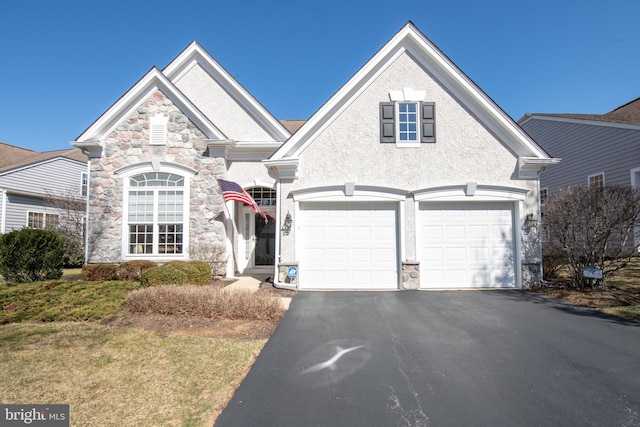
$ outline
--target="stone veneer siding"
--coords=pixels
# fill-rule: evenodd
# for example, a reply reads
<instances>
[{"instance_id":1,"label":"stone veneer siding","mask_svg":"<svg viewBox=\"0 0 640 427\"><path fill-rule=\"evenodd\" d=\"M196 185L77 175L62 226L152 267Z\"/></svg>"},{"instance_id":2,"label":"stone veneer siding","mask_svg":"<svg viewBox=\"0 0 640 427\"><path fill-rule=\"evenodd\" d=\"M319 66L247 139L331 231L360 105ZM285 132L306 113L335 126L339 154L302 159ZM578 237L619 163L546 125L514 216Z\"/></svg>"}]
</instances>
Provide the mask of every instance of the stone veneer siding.
<instances>
[{"instance_id":1,"label":"stone veneer siding","mask_svg":"<svg viewBox=\"0 0 640 427\"><path fill-rule=\"evenodd\" d=\"M154 159L190 168L198 172L191 179L189 207L190 216L188 243L190 247L205 245L225 245L224 224L215 218L225 208L215 177L226 174L226 165L224 159L207 157L206 137L161 91L157 91L105 138L101 157L90 160L89 233L89 263L120 262L126 254L122 254L123 206L123 181L115 172L124 167ZM149 118L155 114L166 114L169 118L167 128L167 141L165 146L149 146Z\"/></svg>"}]
</instances>

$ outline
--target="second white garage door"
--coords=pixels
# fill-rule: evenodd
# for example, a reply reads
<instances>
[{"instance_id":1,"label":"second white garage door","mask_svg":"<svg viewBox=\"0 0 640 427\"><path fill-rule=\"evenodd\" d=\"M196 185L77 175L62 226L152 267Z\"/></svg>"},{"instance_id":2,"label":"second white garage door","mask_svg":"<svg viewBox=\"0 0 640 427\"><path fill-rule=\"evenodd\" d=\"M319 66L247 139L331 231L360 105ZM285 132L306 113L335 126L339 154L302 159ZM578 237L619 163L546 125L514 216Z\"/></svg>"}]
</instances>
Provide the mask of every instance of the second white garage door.
<instances>
[{"instance_id":1,"label":"second white garage door","mask_svg":"<svg viewBox=\"0 0 640 427\"><path fill-rule=\"evenodd\" d=\"M300 227L298 231L300 240L300 288L315 289L398 289L397 203L345 202L301 202L300 207Z\"/></svg>"},{"instance_id":2,"label":"second white garage door","mask_svg":"<svg viewBox=\"0 0 640 427\"><path fill-rule=\"evenodd\" d=\"M514 250L513 203L479 202L452 202L448 203L422 202L420 206L420 272L422 288L504 288L515 287Z\"/></svg>"}]
</instances>

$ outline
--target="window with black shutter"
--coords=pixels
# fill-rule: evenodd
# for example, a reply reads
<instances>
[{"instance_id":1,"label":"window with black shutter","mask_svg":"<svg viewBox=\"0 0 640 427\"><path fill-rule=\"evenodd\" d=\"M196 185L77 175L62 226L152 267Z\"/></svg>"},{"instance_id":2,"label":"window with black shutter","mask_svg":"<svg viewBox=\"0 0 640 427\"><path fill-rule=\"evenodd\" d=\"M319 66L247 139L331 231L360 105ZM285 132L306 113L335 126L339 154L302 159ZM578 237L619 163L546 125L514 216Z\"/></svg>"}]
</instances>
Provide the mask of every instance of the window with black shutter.
<instances>
[{"instance_id":1,"label":"window with black shutter","mask_svg":"<svg viewBox=\"0 0 640 427\"><path fill-rule=\"evenodd\" d=\"M395 143L401 146L416 146L422 143L435 143L435 102L382 102L380 105L380 143Z\"/></svg>"}]
</instances>

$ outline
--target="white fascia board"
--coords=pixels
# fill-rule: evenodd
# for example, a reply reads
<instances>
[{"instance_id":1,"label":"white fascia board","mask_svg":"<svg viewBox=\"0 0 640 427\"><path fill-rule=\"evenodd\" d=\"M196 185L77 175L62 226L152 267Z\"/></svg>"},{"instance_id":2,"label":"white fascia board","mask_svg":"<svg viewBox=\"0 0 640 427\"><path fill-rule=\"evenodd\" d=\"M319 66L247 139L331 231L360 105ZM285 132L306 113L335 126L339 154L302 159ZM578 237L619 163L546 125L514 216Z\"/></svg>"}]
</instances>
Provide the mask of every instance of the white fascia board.
<instances>
[{"instance_id":1,"label":"white fascia board","mask_svg":"<svg viewBox=\"0 0 640 427\"><path fill-rule=\"evenodd\" d=\"M548 154L518 126L516 122L509 116L491 99L442 52L419 31L412 29L407 35L407 51L420 62L431 66L427 67L432 74L466 107L485 125L514 152L519 156L549 158Z\"/></svg>"},{"instance_id":2,"label":"white fascia board","mask_svg":"<svg viewBox=\"0 0 640 427\"><path fill-rule=\"evenodd\" d=\"M262 161L267 159L279 148L282 143L270 141L257 142L253 141L249 142L228 140L209 140L207 143L209 153L209 157L222 157L230 161Z\"/></svg>"},{"instance_id":3,"label":"white fascia board","mask_svg":"<svg viewBox=\"0 0 640 427\"><path fill-rule=\"evenodd\" d=\"M430 41L409 22L386 44L324 105L280 148L271 159L279 159L289 157L298 157L306 147L332 120L338 114L351 103L352 99L360 93L398 57L406 51L420 63L484 124L518 156L549 158L548 154L536 143L474 83Z\"/></svg>"},{"instance_id":4,"label":"white fascia board","mask_svg":"<svg viewBox=\"0 0 640 427\"><path fill-rule=\"evenodd\" d=\"M263 160L262 162L268 169L271 172L281 180L286 181L291 181L296 180L298 176L299 158L288 158L286 159L271 159Z\"/></svg>"},{"instance_id":5,"label":"white fascia board","mask_svg":"<svg viewBox=\"0 0 640 427\"><path fill-rule=\"evenodd\" d=\"M271 158L275 160L290 157L298 157L315 138L319 134L332 122L332 118L340 114L351 104L352 100L356 98L381 74L400 56L404 53L404 49L393 50L385 46L373 59L369 61L318 110Z\"/></svg>"},{"instance_id":6,"label":"white fascia board","mask_svg":"<svg viewBox=\"0 0 640 427\"><path fill-rule=\"evenodd\" d=\"M244 110L248 112L252 117L257 122L277 141L285 141L291 136L285 127L263 106L204 49L195 41L194 41L166 67L162 71L173 84L178 81L193 67L198 64L240 104Z\"/></svg>"},{"instance_id":7,"label":"white fascia board","mask_svg":"<svg viewBox=\"0 0 640 427\"><path fill-rule=\"evenodd\" d=\"M99 140L110 133L127 117L158 90L162 91L194 124L208 139L226 139L223 133L212 124L205 115L196 108L155 66L81 135L75 142L83 142Z\"/></svg>"},{"instance_id":8,"label":"white fascia board","mask_svg":"<svg viewBox=\"0 0 640 427\"><path fill-rule=\"evenodd\" d=\"M521 179L538 179L538 173L545 170L549 167L560 163L561 159L559 158L548 158L526 157L518 157L518 177Z\"/></svg>"}]
</instances>

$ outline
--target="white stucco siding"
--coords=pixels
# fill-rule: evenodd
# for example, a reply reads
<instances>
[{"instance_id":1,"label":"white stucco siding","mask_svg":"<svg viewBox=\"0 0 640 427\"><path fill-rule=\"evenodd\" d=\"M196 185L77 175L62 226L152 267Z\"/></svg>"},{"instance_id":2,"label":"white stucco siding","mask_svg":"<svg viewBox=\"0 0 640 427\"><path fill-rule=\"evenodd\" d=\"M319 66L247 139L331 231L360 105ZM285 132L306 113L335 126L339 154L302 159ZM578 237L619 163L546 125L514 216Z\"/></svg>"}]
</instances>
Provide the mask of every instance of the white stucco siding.
<instances>
[{"instance_id":1,"label":"white stucco siding","mask_svg":"<svg viewBox=\"0 0 640 427\"><path fill-rule=\"evenodd\" d=\"M227 172L226 179L236 182L245 188L250 187L264 187L275 188L275 178L269 175L267 168L260 162L231 162Z\"/></svg>"},{"instance_id":2,"label":"white stucco siding","mask_svg":"<svg viewBox=\"0 0 640 427\"><path fill-rule=\"evenodd\" d=\"M197 108L205 114L214 125L224 133L226 137L235 141L273 141L272 137L251 117L245 111L219 84L197 64L179 80L175 84L193 103Z\"/></svg>"},{"instance_id":3,"label":"white stucco siding","mask_svg":"<svg viewBox=\"0 0 640 427\"><path fill-rule=\"evenodd\" d=\"M300 177L295 184L301 188L323 184L340 184L347 182L413 189L474 181L488 184L513 185L511 179L518 159L454 99L451 95L406 53L401 56L341 113L300 155ZM410 88L426 92L425 101L436 102L436 142L432 144L422 144L417 148L398 148L394 143L380 143L379 102L389 101L389 91Z\"/></svg>"}]
</instances>

